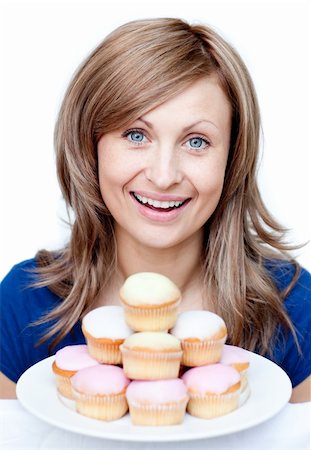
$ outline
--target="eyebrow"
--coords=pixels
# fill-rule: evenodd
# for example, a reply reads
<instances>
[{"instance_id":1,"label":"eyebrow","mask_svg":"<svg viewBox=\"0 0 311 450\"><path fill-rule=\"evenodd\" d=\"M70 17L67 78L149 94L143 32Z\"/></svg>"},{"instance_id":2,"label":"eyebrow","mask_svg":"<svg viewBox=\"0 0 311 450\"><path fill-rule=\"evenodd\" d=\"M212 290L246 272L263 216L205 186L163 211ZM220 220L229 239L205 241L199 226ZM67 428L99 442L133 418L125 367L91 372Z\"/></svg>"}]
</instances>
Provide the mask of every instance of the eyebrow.
<instances>
[{"instance_id":1,"label":"eyebrow","mask_svg":"<svg viewBox=\"0 0 311 450\"><path fill-rule=\"evenodd\" d=\"M193 127L199 124L204 122L213 125L217 130L218 128L214 122L204 119L200 119L202 120L197 121L192 124L188 126L184 127L182 131L185 132L192 128ZM139 120L146 124L149 128L153 129L154 128L152 124L148 121L141 117L136 120Z\"/></svg>"}]
</instances>

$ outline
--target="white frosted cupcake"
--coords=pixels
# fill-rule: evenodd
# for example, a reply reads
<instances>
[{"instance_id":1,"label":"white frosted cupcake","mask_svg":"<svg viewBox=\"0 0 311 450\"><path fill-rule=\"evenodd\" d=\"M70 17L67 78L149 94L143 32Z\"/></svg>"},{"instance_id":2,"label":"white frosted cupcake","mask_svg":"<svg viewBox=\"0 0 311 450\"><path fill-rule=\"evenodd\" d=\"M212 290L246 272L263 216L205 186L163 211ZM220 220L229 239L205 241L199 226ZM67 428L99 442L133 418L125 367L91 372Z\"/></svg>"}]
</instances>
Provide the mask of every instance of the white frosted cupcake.
<instances>
[{"instance_id":1,"label":"white frosted cupcake","mask_svg":"<svg viewBox=\"0 0 311 450\"><path fill-rule=\"evenodd\" d=\"M141 332L135 333L128 337L120 347L124 372L130 379L149 380L165 379L178 378L182 353L180 342L177 338L167 333L161 332Z\"/></svg>"},{"instance_id":2,"label":"white frosted cupcake","mask_svg":"<svg viewBox=\"0 0 311 450\"><path fill-rule=\"evenodd\" d=\"M66 346L56 352L52 367L53 372L56 377L56 384L58 393L69 399L73 399L71 385L71 377L80 369L100 364L92 357L88 354L87 346L82 344L83 345L74 345Z\"/></svg>"},{"instance_id":3,"label":"white frosted cupcake","mask_svg":"<svg viewBox=\"0 0 311 450\"><path fill-rule=\"evenodd\" d=\"M190 398L187 407L187 411L193 416L205 419L210 419L227 414L239 407L240 385L240 375L238 371L232 367L217 363L193 368L188 370L182 377L188 391Z\"/></svg>"},{"instance_id":4,"label":"white frosted cupcake","mask_svg":"<svg viewBox=\"0 0 311 450\"><path fill-rule=\"evenodd\" d=\"M95 419L109 421L121 418L128 410L128 406L125 394L129 381L120 367L113 365L103 365L99 365L80 370L73 376L71 381L72 385L73 396L76 403L76 411L81 414Z\"/></svg>"},{"instance_id":5,"label":"white frosted cupcake","mask_svg":"<svg viewBox=\"0 0 311 450\"><path fill-rule=\"evenodd\" d=\"M189 398L186 387L181 379L170 379L168 380L144 381L132 381L129 385L126 392L126 397L129 405L129 409L132 423L135 425L159 426L180 424L184 419L186 407Z\"/></svg>"},{"instance_id":6,"label":"white frosted cupcake","mask_svg":"<svg viewBox=\"0 0 311 450\"><path fill-rule=\"evenodd\" d=\"M209 311L199 310L186 311L178 315L175 326L170 330L171 334L177 337L181 342L183 352L182 365L193 367L214 363L220 360L222 353L224 344L227 338L227 329L225 323L221 317L216 314Z\"/></svg>"},{"instance_id":7,"label":"white frosted cupcake","mask_svg":"<svg viewBox=\"0 0 311 450\"><path fill-rule=\"evenodd\" d=\"M121 364L121 355L119 347L124 341L129 336L134 332L130 329L125 320L123 308L120 306L103 306L95 309L86 314L82 321L82 331L86 339L90 355L94 357L98 362L108 364Z\"/></svg>"},{"instance_id":8,"label":"white frosted cupcake","mask_svg":"<svg viewBox=\"0 0 311 450\"><path fill-rule=\"evenodd\" d=\"M244 349L240 347L225 344L224 346L220 363L230 366L234 368L240 373L241 379L241 385L240 406L247 400L250 394L250 387L248 382L247 373L250 363L250 353Z\"/></svg>"},{"instance_id":9,"label":"white frosted cupcake","mask_svg":"<svg viewBox=\"0 0 311 450\"><path fill-rule=\"evenodd\" d=\"M140 272L132 275L128 277L120 290L120 298L125 310L125 317L128 324L134 331L167 331L174 325L177 317L177 310L181 297L181 293L177 286L168 278L162 274L150 272Z\"/></svg>"}]
</instances>

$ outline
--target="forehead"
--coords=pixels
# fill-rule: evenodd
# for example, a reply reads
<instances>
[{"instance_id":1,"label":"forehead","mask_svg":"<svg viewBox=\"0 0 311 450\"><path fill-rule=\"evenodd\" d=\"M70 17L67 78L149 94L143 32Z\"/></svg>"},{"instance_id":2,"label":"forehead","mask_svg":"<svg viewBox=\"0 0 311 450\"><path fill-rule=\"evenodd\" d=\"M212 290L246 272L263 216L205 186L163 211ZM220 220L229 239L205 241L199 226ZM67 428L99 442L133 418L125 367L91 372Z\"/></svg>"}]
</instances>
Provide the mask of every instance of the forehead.
<instances>
[{"instance_id":1,"label":"forehead","mask_svg":"<svg viewBox=\"0 0 311 450\"><path fill-rule=\"evenodd\" d=\"M190 84L180 93L159 105L149 110L140 117L143 119L150 122L165 120L175 121L177 123L187 120L195 121L198 120L208 120L215 121L217 126L227 126L231 119L231 106L228 98L224 92L216 75L202 78Z\"/></svg>"}]
</instances>

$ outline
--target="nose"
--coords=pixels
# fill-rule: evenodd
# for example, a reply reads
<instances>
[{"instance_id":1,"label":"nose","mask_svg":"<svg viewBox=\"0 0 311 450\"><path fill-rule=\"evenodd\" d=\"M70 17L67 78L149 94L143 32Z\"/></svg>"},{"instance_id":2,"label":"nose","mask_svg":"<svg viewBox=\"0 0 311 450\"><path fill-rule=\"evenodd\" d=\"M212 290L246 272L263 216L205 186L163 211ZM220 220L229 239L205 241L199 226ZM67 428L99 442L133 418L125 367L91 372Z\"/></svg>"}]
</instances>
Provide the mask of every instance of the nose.
<instances>
[{"instance_id":1,"label":"nose","mask_svg":"<svg viewBox=\"0 0 311 450\"><path fill-rule=\"evenodd\" d=\"M166 190L170 187L181 182L183 177L182 173L181 162L179 157L175 150L166 145L156 147L148 160L147 166L145 172L147 179L153 183L157 187L162 190Z\"/></svg>"}]
</instances>

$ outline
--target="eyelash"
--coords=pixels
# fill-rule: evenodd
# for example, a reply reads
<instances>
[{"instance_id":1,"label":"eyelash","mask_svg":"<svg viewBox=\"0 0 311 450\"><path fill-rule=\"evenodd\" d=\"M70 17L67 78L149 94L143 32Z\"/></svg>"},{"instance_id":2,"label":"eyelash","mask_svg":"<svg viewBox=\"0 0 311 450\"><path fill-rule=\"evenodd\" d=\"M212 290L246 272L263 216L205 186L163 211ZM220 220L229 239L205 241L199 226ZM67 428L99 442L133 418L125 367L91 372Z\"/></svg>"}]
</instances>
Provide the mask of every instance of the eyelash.
<instances>
[{"instance_id":1,"label":"eyelash","mask_svg":"<svg viewBox=\"0 0 311 450\"><path fill-rule=\"evenodd\" d=\"M206 146L202 148L198 148L197 150L193 147L190 149L194 150L198 151L197 152L201 150L201 151L206 149L206 147L210 147L211 144L209 140L205 137L198 134L199 135L192 136L194 137L188 139L187 142L191 139L199 138L200 139L204 142ZM122 133L122 137L128 139L128 136L131 134L129 133L134 133L136 132L142 134L145 138L145 132L141 129L137 128L133 128L133 129L126 130L126 131ZM136 146L138 146L142 145L146 142L139 142L128 141Z\"/></svg>"}]
</instances>

